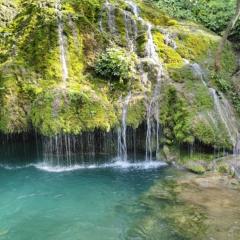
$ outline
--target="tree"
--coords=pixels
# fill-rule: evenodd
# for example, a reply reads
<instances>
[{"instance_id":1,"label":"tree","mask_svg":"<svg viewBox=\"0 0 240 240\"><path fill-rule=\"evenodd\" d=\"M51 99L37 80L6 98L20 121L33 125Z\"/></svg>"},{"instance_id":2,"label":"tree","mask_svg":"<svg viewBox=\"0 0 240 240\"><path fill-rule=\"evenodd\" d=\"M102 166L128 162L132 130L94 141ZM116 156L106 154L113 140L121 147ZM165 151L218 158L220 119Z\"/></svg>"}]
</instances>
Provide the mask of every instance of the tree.
<instances>
[{"instance_id":1,"label":"tree","mask_svg":"<svg viewBox=\"0 0 240 240\"><path fill-rule=\"evenodd\" d=\"M234 15L230 21L224 33L221 41L217 50L215 61L215 67L216 71L219 71L221 68L221 59L223 50L225 45L227 41L228 36L230 35L231 31L235 26L237 22L240 17L240 0L236 0L236 10Z\"/></svg>"}]
</instances>

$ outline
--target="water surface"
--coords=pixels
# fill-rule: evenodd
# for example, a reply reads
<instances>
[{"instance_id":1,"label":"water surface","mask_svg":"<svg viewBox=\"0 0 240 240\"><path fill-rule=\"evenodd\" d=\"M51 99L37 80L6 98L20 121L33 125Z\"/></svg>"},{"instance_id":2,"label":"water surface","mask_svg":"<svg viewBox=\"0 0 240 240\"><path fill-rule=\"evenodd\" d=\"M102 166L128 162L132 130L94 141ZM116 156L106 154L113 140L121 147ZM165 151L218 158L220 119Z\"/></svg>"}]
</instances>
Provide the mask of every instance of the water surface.
<instances>
[{"instance_id":1,"label":"water surface","mask_svg":"<svg viewBox=\"0 0 240 240\"><path fill-rule=\"evenodd\" d=\"M0 239L21 240L31 239L38 240L64 240L81 240L96 240L125 239L129 228L139 216L139 211L138 200L141 195L150 188L155 181L172 174L167 168L153 165L149 167L145 165L137 164L121 166L117 164L101 165L97 167L93 164L86 168L81 168L79 164L77 169L64 169L68 171L54 171L62 168L49 168L42 164L32 164L16 166L12 166L5 161L1 166L0 171Z\"/></svg>"}]
</instances>

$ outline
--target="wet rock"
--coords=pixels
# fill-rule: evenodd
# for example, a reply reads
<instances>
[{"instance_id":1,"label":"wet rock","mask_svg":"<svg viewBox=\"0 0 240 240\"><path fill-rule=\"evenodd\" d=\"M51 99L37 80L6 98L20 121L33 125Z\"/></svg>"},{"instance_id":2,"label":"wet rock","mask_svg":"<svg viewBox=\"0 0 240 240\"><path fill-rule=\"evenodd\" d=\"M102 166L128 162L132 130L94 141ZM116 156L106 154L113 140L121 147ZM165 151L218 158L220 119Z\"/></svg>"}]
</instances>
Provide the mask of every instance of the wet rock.
<instances>
[{"instance_id":1,"label":"wet rock","mask_svg":"<svg viewBox=\"0 0 240 240\"><path fill-rule=\"evenodd\" d=\"M192 162L188 162L185 166L186 169L194 173L199 174L204 174L206 171L206 169L203 163L201 162L196 162L190 161Z\"/></svg>"},{"instance_id":2,"label":"wet rock","mask_svg":"<svg viewBox=\"0 0 240 240\"><path fill-rule=\"evenodd\" d=\"M164 183L156 183L142 199L147 210L145 214L132 230L130 239L159 239L159 236L164 237L160 239L184 239L204 240L211 239L224 240L228 239L235 240L239 240L240 228L240 209L239 205L240 197L240 186L239 181L226 175L216 174L209 174L202 176L193 175L188 173L177 180L171 180Z\"/></svg>"}]
</instances>

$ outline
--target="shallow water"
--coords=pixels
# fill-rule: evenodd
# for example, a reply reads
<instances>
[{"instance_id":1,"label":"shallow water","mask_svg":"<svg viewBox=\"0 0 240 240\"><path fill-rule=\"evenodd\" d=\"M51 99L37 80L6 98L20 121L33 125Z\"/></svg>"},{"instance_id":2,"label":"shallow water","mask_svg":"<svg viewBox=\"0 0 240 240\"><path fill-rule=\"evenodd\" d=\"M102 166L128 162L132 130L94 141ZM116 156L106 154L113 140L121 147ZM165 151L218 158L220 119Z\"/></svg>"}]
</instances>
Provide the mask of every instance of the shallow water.
<instances>
[{"instance_id":1,"label":"shallow water","mask_svg":"<svg viewBox=\"0 0 240 240\"><path fill-rule=\"evenodd\" d=\"M87 240L126 239L128 229L139 216L140 209L138 205L138 199L144 192L148 190L155 180L160 179L172 174L169 169L163 167L161 163L154 162L150 164L144 162L128 164L121 162L117 162L94 164L77 164L71 167L48 166L44 161L36 163L35 158L32 162L17 165L17 156L14 156L14 164L5 160L0 166L0 239L21 240L33 239L36 240L48 239L55 240L74 240L78 239Z\"/></svg>"}]
</instances>

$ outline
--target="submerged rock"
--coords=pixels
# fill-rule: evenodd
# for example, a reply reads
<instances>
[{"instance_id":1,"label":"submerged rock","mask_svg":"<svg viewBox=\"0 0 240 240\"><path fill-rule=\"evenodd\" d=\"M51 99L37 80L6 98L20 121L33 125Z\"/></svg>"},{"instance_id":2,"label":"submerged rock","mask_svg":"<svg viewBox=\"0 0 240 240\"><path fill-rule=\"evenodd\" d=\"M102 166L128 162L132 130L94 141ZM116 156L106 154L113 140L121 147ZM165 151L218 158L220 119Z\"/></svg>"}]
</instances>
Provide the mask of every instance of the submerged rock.
<instances>
[{"instance_id":1,"label":"submerged rock","mask_svg":"<svg viewBox=\"0 0 240 240\"><path fill-rule=\"evenodd\" d=\"M129 239L187 239L191 240L195 239L202 240L211 239L224 240L228 239L235 240L239 239L240 229L240 209L239 205L240 197L240 183L235 179L225 176L214 174L200 177L192 174L184 174L179 180L168 180L164 183L157 183L151 188L149 192L144 195L141 201L144 205L146 210L141 220L134 225L129 232Z\"/></svg>"}]
</instances>

